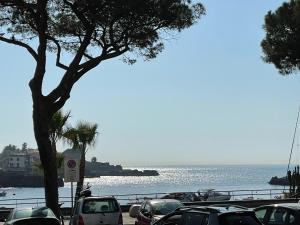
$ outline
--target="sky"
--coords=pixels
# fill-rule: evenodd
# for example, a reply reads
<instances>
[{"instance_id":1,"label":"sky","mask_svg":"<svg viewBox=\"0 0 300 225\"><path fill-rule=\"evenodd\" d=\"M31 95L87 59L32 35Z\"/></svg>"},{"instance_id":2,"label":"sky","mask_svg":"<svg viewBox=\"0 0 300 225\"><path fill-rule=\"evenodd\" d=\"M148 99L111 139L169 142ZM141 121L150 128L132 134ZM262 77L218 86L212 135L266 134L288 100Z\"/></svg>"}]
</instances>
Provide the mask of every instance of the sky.
<instances>
[{"instance_id":1,"label":"sky","mask_svg":"<svg viewBox=\"0 0 300 225\"><path fill-rule=\"evenodd\" d=\"M98 135L96 143L87 153L87 159L96 156L98 161L127 166L232 164L287 164L300 100L300 86L299 73L288 76L281 76L273 65L264 63L261 58L262 54L260 43L265 34L263 29L264 17L266 13L279 7L283 1L277 0L253 0L249 1L233 0L224 1L216 0L202 0L207 14L195 25L165 42L165 49L156 59L146 62L141 59L134 65L126 65L118 58L105 62L90 72L74 86L70 99L64 107L64 111L71 111L70 124L74 125L81 120L98 124ZM36 148L32 122L32 101L28 83L34 71L34 62L25 50L0 42L0 63L1 67L0 100L2 107L0 114L0 150L10 143L20 147L24 141L32 148ZM52 57L47 66L47 76L43 88L46 93L53 88L60 78L61 72L55 68ZM292 160L300 160L300 154L298 150L298 137ZM70 147L64 143L59 143L57 148L61 151Z\"/></svg>"}]
</instances>

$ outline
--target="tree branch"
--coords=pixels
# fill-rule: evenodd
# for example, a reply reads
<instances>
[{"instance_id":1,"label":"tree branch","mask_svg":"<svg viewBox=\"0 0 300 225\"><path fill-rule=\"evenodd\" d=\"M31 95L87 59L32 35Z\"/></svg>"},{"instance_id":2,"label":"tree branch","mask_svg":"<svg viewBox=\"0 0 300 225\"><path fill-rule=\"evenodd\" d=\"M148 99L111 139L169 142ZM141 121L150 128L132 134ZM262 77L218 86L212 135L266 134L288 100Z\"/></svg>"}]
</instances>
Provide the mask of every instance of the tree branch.
<instances>
[{"instance_id":1,"label":"tree branch","mask_svg":"<svg viewBox=\"0 0 300 225\"><path fill-rule=\"evenodd\" d=\"M78 18L84 25L87 28L85 29L90 29L92 25L89 22L81 12L76 8L74 4L73 4L67 0L63 0L65 4L69 6Z\"/></svg>"},{"instance_id":2,"label":"tree branch","mask_svg":"<svg viewBox=\"0 0 300 225\"><path fill-rule=\"evenodd\" d=\"M61 47L58 41L54 38L48 35L47 34L47 38L52 41L54 42L54 43L57 47L56 65L57 66L62 69L67 70L68 68L67 66L60 62L61 51Z\"/></svg>"},{"instance_id":3,"label":"tree branch","mask_svg":"<svg viewBox=\"0 0 300 225\"><path fill-rule=\"evenodd\" d=\"M84 57L85 57L90 60L94 59L92 56L86 53L84 53Z\"/></svg>"},{"instance_id":4,"label":"tree branch","mask_svg":"<svg viewBox=\"0 0 300 225\"><path fill-rule=\"evenodd\" d=\"M65 94L64 97L62 97L57 101L53 104L51 109L52 111L52 113L54 113L61 109L69 98L70 98L70 95L69 92L66 96ZM71 91L71 88L70 89Z\"/></svg>"},{"instance_id":5,"label":"tree branch","mask_svg":"<svg viewBox=\"0 0 300 225\"><path fill-rule=\"evenodd\" d=\"M119 56L123 54L124 53L129 50L129 47L127 45L124 49L117 51L113 53L108 54L104 53L99 56L80 65L81 68L79 72L75 74L74 81L74 83L78 80L86 73L90 70L94 68L99 65L102 61Z\"/></svg>"},{"instance_id":6,"label":"tree branch","mask_svg":"<svg viewBox=\"0 0 300 225\"><path fill-rule=\"evenodd\" d=\"M1 41L11 44L20 46L26 49L27 49L27 50L33 57L37 62L38 58L38 54L28 45L20 41L12 39L6 38L2 36L0 36L0 41Z\"/></svg>"},{"instance_id":7,"label":"tree branch","mask_svg":"<svg viewBox=\"0 0 300 225\"><path fill-rule=\"evenodd\" d=\"M79 68L79 65L84 55L87 48L90 43L91 37L93 30L92 28L92 30L88 30L77 52L69 66L61 81L56 88L49 93L47 97L50 102L59 105L55 108L59 108L60 101L61 102L66 101L69 97L70 92L72 87L76 81L74 79L74 74L76 74Z\"/></svg>"},{"instance_id":8,"label":"tree branch","mask_svg":"<svg viewBox=\"0 0 300 225\"><path fill-rule=\"evenodd\" d=\"M6 6L13 7L15 6L20 7L33 8L31 7L35 8L36 6L37 5L33 3L29 3L22 1L24 0L1 0L0 5L5 7Z\"/></svg>"}]
</instances>

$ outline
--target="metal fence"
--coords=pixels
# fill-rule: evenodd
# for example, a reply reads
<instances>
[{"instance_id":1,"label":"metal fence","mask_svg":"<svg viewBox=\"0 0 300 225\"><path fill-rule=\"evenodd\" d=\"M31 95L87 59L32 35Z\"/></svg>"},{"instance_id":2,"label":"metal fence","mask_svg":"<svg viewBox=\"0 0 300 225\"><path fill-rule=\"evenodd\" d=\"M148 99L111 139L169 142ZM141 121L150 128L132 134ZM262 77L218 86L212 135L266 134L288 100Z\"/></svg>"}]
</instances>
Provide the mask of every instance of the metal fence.
<instances>
[{"instance_id":1,"label":"metal fence","mask_svg":"<svg viewBox=\"0 0 300 225\"><path fill-rule=\"evenodd\" d=\"M285 198L287 190L285 189L258 189L256 190L222 190L218 191L214 190L213 189L212 194L230 195L231 196L230 200L240 200L263 199L280 199ZM10 199L4 198L0 200L0 207L7 208L24 207L28 206L29 207L34 207L41 206L45 205L45 198L12 198ZM121 205L137 203L140 203L146 199L161 198L171 193L136 193L134 194L125 194L113 195L120 203ZM64 203L64 207L71 207L71 197L59 197L59 202ZM206 192L176 192L179 193L184 193L188 195L204 195Z\"/></svg>"}]
</instances>

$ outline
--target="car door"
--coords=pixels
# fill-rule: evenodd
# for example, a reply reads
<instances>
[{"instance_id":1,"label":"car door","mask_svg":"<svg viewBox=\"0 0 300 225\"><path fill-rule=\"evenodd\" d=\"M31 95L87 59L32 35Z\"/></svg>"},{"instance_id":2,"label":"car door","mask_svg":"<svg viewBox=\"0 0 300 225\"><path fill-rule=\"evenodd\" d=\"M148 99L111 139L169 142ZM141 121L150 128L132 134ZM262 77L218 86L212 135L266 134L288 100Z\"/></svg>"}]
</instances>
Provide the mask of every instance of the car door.
<instances>
[{"instance_id":1,"label":"car door","mask_svg":"<svg viewBox=\"0 0 300 225\"><path fill-rule=\"evenodd\" d=\"M154 225L180 225L182 224L181 220L182 218L182 212L174 212L172 213L171 213L163 217L158 221L153 224Z\"/></svg>"},{"instance_id":2,"label":"car door","mask_svg":"<svg viewBox=\"0 0 300 225\"><path fill-rule=\"evenodd\" d=\"M145 202L141 205L140 212L137 218L137 223L135 224L140 225L149 225L151 222L151 204L150 206L149 202Z\"/></svg>"},{"instance_id":3,"label":"car door","mask_svg":"<svg viewBox=\"0 0 300 225\"><path fill-rule=\"evenodd\" d=\"M75 204L73 211L73 214L70 219L70 224L72 225L76 225L78 224L79 214L80 203L78 200Z\"/></svg>"},{"instance_id":4,"label":"car door","mask_svg":"<svg viewBox=\"0 0 300 225\"><path fill-rule=\"evenodd\" d=\"M208 223L208 215L207 213L193 212L184 212L181 219L181 225L207 225Z\"/></svg>"}]
</instances>

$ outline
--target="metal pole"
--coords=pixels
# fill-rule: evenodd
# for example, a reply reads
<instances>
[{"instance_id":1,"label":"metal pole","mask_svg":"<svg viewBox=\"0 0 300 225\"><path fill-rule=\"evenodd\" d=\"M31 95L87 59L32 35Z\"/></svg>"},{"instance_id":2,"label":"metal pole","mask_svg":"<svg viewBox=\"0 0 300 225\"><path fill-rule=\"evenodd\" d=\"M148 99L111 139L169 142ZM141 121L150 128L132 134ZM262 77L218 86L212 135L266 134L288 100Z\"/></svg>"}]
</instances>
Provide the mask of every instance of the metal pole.
<instances>
[{"instance_id":1,"label":"metal pole","mask_svg":"<svg viewBox=\"0 0 300 225\"><path fill-rule=\"evenodd\" d=\"M73 212L73 182L71 182L71 212Z\"/></svg>"},{"instance_id":2,"label":"metal pole","mask_svg":"<svg viewBox=\"0 0 300 225\"><path fill-rule=\"evenodd\" d=\"M290 152L289 160L288 164L287 171L290 169L291 155L292 157L293 150L295 139L297 128L299 117L300 111L300 107L299 107L297 116L296 125L295 125L293 137L292 144Z\"/></svg>"}]
</instances>

